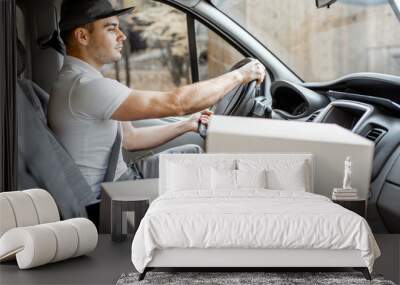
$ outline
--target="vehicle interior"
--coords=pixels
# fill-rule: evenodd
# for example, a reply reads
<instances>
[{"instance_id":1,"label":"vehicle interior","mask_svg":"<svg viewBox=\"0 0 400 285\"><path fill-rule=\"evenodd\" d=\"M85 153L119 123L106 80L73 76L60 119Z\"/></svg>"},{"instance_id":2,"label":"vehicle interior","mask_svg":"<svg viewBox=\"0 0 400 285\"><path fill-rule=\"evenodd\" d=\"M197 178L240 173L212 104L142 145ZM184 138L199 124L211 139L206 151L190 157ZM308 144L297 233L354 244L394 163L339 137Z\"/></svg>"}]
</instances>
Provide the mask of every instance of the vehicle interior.
<instances>
[{"instance_id":1,"label":"vehicle interior","mask_svg":"<svg viewBox=\"0 0 400 285\"><path fill-rule=\"evenodd\" d=\"M151 3L136 1L140 11L132 16L123 18L122 22L129 36L122 61L106 67L103 74L140 89L167 89L216 76L242 65L248 57L258 58L266 67L269 73L263 84L256 88L255 82L235 89L213 108L215 114L234 116L244 116L280 120L305 121L311 123L335 123L374 142L375 150L368 213L370 225L378 232L399 233L400 166L399 131L400 101L397 95L400 85L400 81L395 67L386 67L392 74L377 72L383 67L377 64L377 70L357 68L356 72L341 75L336 78L322 75L321 79L329 78L329 80L314 81L319 78L315 75L312 81L304 81L268 48L268 42L264 44L218 9L226 7L216 1L155 1ZM47 93L51 94L51 87L64 60L56 41L51 41L57 26L60 1L42 1L35 3L28 1L17 1L17 21L18 39L25 48L24 71L21 76L34 82ZM127 158L146 156L150 152L155 153L170 147L187 143L195 143L204 147L204 139L194 133L188 133L155 149L125 153ZM132 122L136 126L158 125L180 120L176 117ZM357 4L342 2L333 5L330 9L352 9L359 14ZM371 8L387 9L393 21L397 21L395 6L387 4ZM19 188L27 187L28 180L21 176ZM166 26L168 17L176 17L174 25ZM330 13L316 8L310 3L313 13ZM338 53L333 47L325 47L334 54ZM213 46L216 39L223 43L218 46ZM386 59L386 64L397 65L394 58L392 63ZM164 14L166 20L154 20ZM218 62L218 56L224 56L224 62ZM164 32L160 29L163 25L167 27ZM160 77L154 81L154 76Z\"/></svg>"},{"instance_id":2,"label":"vehicle interior","mask_svg":"<svg viewBox=\"0 0 400 285\"><path fill-rule=\"evenodd\" d=\"M400 79L395 73L399 70L392 66L393 74L371 72L367 69L362 72L356 72L318 82L304 81L268 49L268 42L264 45L254 36L217 9L221 3L210 1L156 1L152 4L135 2L143 10L122 21L129 34L123 61L105 69L104 74L132 86L139 88L164 89L209 78L243 65L248 57L256 57L267 67L268 74L263 84L258 88L254 82L245 86L239 86L212 108L217 115L258 117L267 119L305 121L311 123L335 123L374 142L375 150L369 204L369 220L375 231L399 233L400 208L397 206L400 201L400 145L400 101L397 95L400 85ZM60 50L51 40L57 28L59 1L43 1L36 3L29 1L17 1L17 21L18 39L25 48L24 71L22 76L34 82L51 95L51 87L63 60ZM194 133L189 133L155 149L131 153L125 153L126 157L138 157L170 147L187 143L194 143L204 146L204 139ZM166 25L166 22L156 23L154 18L163 14L170 17L176 16L176 23L168 28L166 32L159 32L157 25ZM163 118L163 119L139 121L132 123L137 126L157 125L179 120L179 118ZM226 57L225 61L212 68L210 64L217 60L218 54ZM149 64L152 60L165 67L155 75L154 69L160 66ZM354 5L343 1L334 5L331 9ZM159 86L148 86L147 77L159 82ZM157 40L146 35L154 31L159 33ZM153 76L165 76L164 81L170 81L163 84ZM387 3L385 9L399 8ZM211 39L218 46L210 46ZM140 15L146 8L150 12ZM141 65L150 67L142 71ZM139 67L140 72L135 73L135 67ZM24 182L20 182L20 187L25 187ZM388 64L397 65L394 60Z\"/></svg>"},{"instance_id":3,"label":"vehicle interior","mask_svg":"<svg viewBox=\"0 0 400 285\"><path fill-rule=\"evenodd\" d=\"M328 1L330 6L318 9L313 1L258 1L250 5L245 1L201 0L146 0L124 1L116 0L112 3L118 7L137 6L136 12L121 18L121 27L127 36L121 61L106 66L102 72L104 76L116 79L130 87L145 90L166 90L208 79L237 68L248 62L248 58L257 58L267 69L266 79L259 87L254 82L236 87L211 109L216 115L261 118L267 120L286 120L304 122L311 124L336 124L373 142L375 146L368 204L367 220L374 233L400 234L400 49L397 41L400 37L400 3L396 1L366 1L346 0ZM16 135L18 142L12 156L7 158L16 170L17 189L58 187L62 185L69 189L84 189L74 194L67 191L54 198L63 202L59 207L64 218L84 215L84 208L96 203L96 199L71 159L62 147L58 147L56 142L44 143L43 136L48 141L56 140L46 125L46 109L52 86L63 63L63 48L58 35L59 12L61 0L44 0L38 1L16 0L15 24L17 33L15 60L17 64L19 84L23 94L37 94L16 98L18 126ZM187 133L153 149L123 153L126 160L135 159L176 146L191 143L204 147L208 131L202 128L200 133ZM131 122L135 127L142 127L166 124L184 119L180 116ZM256 5L268 14L251 17L252 5ZM297 13L302 14L297 21L287 25L283 24L285 16L295 18ZM67 175L57 178L47 174L66 168ZM46 160L55 160L45 167L39 157L47 155ZM71 208L66 201L74 200L81 207ZM13 35L6 35L12 49ZM26 114L33 112L37 114L32 117ZM40 123L35 122L38 112Z\"/></svg>"}]
</instances>

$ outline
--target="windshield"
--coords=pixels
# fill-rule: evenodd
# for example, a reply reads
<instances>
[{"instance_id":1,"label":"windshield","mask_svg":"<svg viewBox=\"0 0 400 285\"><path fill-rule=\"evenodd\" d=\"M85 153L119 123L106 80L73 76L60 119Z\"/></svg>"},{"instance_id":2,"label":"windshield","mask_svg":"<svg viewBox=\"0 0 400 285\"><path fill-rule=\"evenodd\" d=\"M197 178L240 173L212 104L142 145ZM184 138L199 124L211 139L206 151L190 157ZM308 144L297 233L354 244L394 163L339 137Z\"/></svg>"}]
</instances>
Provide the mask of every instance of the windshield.
<instances>
[{"instance_id":1,"label":"windshield","mask_svg":"<svg viewBox=\"0 0 400 285\"><path fill-rule=\"evenodd\" d=\"M339 0L329 8L316 9L315 0L228 0L212 0L214 4L252 34L300 77L305 81L317 81L332 80L345 75L356 72L376 72L400 75L400 24L388 0Z\"/></svg>"}]
</instances>

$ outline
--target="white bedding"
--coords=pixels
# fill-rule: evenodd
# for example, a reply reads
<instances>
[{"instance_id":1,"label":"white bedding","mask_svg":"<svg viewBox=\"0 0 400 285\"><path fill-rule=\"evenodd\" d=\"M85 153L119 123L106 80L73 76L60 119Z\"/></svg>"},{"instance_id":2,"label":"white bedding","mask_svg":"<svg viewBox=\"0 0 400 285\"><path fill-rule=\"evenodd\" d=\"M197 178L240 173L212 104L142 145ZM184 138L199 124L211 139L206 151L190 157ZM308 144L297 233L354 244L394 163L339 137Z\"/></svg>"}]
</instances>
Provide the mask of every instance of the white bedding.
<instances>
[{"instance_id":1,"label":"white bedding","mask_svg":"<svg viewBox=\"0 0 400 285\"><path fill-rule=\"evenodd\" d=\"M142 272L148 263L152 260L154 249L177 248L271 248L278 249L282 248L297 249L359 249L366 265L372 273L373 261L381 254L367 222L362 217L334 203L324 196L305 192L269 190L248 189L240 191L230 192L229 190L220 192L219 197L207 196L204 192L200 197L197 191L173 192L162 195L153 202L141 222L132 244L132 262L138 271Z\"/></svg>"}]
</instances>

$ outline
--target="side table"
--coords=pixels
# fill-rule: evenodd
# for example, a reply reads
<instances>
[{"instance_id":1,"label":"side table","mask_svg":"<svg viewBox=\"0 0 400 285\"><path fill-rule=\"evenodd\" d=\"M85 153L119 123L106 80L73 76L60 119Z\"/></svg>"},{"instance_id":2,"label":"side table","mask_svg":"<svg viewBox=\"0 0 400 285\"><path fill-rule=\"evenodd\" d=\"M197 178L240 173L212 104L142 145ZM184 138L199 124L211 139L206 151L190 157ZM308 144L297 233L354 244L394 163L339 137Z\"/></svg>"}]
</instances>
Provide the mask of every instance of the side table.
<instances>
[{"instance_id":1,"label":"side table","mask_svg":"<svg viewBox=\"0 0 400 285\"><path fill-rule=\"evenodd\" d=\"M134 211L134 225L132 233L136 233L136 231L149 206L150 197L131 197L119 196L112 198L111 211L111 236L113 241L122 241L126 239L128 232L128 224L127 213Z\"/></svg>"},{"instance_id":2,"label":"side table","mask_svg":"<svg viewBox=\"0 0 400 285\"><path fill-rule=\"evenodd\" d=\"M333 202L338 204L345 208L350 210L356 213L364 218L366 218L367 214L367 201L364 199L344 200L336 199L332 199Z\"/></svg>"},{"instance_id":3,"label":"side table","mask_svg":"<svg viewBox=\"0 0 400 285\"><path fill-rule=\"evenodd\" d=\"M133 229L131 233L135 233L140 222L146 212L149 205L158 195L158 179L144 179L138 180L102 183L102 189L100 209L100 218L99 233L111 233L112 241L122 241L126 239L128 232L128 221L127 217L129 212L134 212L134 222Z\"/></svg>"}]
</instances>

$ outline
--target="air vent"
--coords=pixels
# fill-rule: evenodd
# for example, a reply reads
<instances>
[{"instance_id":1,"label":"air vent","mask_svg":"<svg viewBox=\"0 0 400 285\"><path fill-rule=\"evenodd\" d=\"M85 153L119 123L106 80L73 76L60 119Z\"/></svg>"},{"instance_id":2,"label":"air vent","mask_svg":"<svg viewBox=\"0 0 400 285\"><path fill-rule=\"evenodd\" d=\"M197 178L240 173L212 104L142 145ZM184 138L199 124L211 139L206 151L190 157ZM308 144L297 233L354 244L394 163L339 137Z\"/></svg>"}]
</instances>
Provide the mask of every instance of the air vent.
<instances>
[{"instance_id":1,"label":"air vent","mask_svg":"<svg viewBox=\"0 0 400 285\"><path fill-rule=\"evenodd\" d=\"M385 129L379 128L373 128L366 134L366 138L372 141L376 144L386 133L387 131Z\"/></svg>"},{"instance_id":2,"label":"air vent","mask_svg":"<svg viewBox=\"0 0 400 285\"><path fill-rule=\"evenodd\" d=\"M311 115L306 121L309 122L315 121L314 120L318 115L318 114L322 111L318 110L313 113Z\"/></svg>"}]
</instances>

